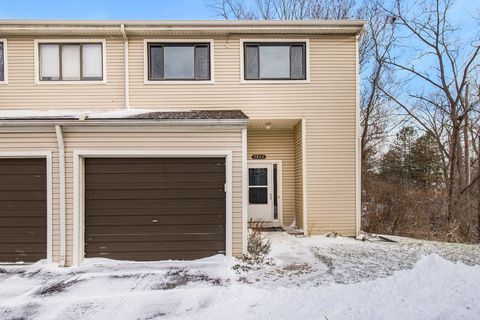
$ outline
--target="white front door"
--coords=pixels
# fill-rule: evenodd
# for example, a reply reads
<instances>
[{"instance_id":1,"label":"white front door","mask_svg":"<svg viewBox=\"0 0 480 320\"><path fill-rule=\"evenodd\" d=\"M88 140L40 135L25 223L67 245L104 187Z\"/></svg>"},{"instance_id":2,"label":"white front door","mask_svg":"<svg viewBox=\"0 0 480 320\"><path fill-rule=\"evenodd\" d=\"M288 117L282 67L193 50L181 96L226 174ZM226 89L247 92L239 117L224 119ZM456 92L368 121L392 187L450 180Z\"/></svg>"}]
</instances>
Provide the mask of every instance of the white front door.
<instances>
[{"instance_id":1,"label":"white front door","mask_svg":"<svg viewBox=\"0 0 480 320\"><path fill-rule=\"evenodd\" d=\"M273 165L270 163L254 163L256 164L251 163L248 165L249 177L249 185L248 196L249 200L248 209L248 220L269 222L274 220L273 191Z\"/></svg>"}]
</instances>

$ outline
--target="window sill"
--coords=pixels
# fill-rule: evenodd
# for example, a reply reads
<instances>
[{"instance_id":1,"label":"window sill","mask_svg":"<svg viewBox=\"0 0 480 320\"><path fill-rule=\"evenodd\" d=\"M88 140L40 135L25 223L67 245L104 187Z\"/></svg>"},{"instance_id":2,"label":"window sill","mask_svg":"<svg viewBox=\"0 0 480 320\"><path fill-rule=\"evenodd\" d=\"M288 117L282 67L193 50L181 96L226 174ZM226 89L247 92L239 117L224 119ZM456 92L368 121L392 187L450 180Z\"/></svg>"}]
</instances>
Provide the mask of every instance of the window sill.
<instances>
[{"instance_id":1,"label":"window sill","mask_svg":"<svg viewBox=\"0 0 480 320\"><path fill-rule=\"evenodd\" d=\"M36 82L35 80L35 85L97 85L102 84L100 85L105 85L107 84L106 80L98 81L81 81L83 80L77 81L43 81L37 80Z\"/></svg>"},{"instance_id":2,"label":"window sill","mask_svg":"<svg viewBox=\"0 0 480 320\"><path fill-rule=\"evenodd\" d=\"M210 85L215 83L214 80L190 80L192 81L186 80L161 80L157 81L151 80L144 80L144 84L147 85L172 85L179 84L186 85L184 84L193 85Z\"/></svg>"},{"instance_id":3,"label":"window sill","mask_svg":"<svg viewBox=\"0 0 480 320\"><path fill-rule=\"evenodd\" d=\"M302 80L249 80L241 79L240 83L243 84L251 84L255 85L262 84L310 84L311 80L310 79Z\"/></svg>"}]
</instances>

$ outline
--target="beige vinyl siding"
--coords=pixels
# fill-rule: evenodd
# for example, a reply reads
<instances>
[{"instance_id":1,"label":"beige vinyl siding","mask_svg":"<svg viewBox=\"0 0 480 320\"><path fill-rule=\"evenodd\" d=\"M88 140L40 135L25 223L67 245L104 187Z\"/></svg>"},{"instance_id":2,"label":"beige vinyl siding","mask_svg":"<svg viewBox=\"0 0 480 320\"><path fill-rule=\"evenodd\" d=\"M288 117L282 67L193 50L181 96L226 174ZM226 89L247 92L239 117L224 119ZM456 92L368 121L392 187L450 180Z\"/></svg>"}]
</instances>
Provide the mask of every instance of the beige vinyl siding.
<instances>
[{"instance_id":1,"label":"beige vinyl siding","mask_svg":"<svg viewBox=\"0 0 480 320\"><path fill-rule=\"evenodd\" d=\"M197 127L193 125L187 128L175 128L145 127L92 129L88 130L77 128L64 128L64 137L66 152L66 171L67 201L66 205L67 215L67 263L71 265L73 256L73 150L80 150L124 150L128 151L137 150L177 150L190 151L213 150L232 150L233 156L232 180L233 184L232 225L232 253L237 256L242 254L242 203L241 140L241 128L221 129Z\"/></svg>"},{"instance_id":2,"label":"beige vinyl siding","mask_svg":"<svg viewBox=\"0 0 480 320\"><path fill-rule=\"evenodd\" d=\"M52 255L53 261L59 262L60 251L60 233L59 210L59 179L58 152L55 131L53 127L47 130L43 129L39 130L34 128L0 128L0 153L5 152L9 153L47 151L52 151L52 221L53 225L52 232L52 244L53 248Z\"/></svg>"},{"instance_id":3,"label":"beige vinyl siding","mask_svg":"<svg viewBox=\"0 0 480 320\"><path fill-rule=\"evenodd\" d=\"M303 229L303 179L303 172L302 159L303 161L302 152L302 122L298 122L294 127L294 158L295 180L295 205L294 203L296 218L296 226Z\"/></svg>"},{"instance_id":4,"label":"beige vinyl siding","mask_svg":"<svg viewBox=\"0 0 480 320\"><path fill-rule=\"evenodd\" d=\"M124 43L121 38L113 39L109 37L106 41L107 84L90 84L86 82L67 84L52 81L35 84L34 45L34 39L67 39L67 37L58 36L53 38L38 37L34 38L8 38L8 85L0 85L0 109L108 109L124 107ZM96 39L91 37L78 37L78 39ZM105 38L97 38L101 40Z\"/></svg>"},{"instance_id":5,"label":"beige vinyl siding","mask_svg":"<svg viewBox=\"0 0 480 320\"><path fill-rule=\"evenodd\" d=\"M247 158L251 159L252 154L266 154L266 160L282 160L282 198L283 218L282 225L289 225L293 222L295 215L295 178L294 155L294 140L293 129L263 130L256 130L248 129L247 144Z\"/></svg>"},{"instance_id":6,"label":"beige vinyl siding","mask_svg":"<svg viewBox=\"0 0 480 320\"><path fill-rule=\"evenodd\" d=\"M356 39L354 35L325 35L288 37L295 40L309 39L310 83L291 82L283 83L240 82L240 37L236 35L213 37L215 84L166 84L144 84L144 38L131 36L129 44L130 69L130 105L134 108L145 108L171 110L205 109L209 110L232 109L243 110L251 119L306 119L307 189L308 232L315 234L333 231L352 236L355 232L355 189L356 71ZM123 74L123 39L108 37L107 42L107 85L86 85L82 84L66 85L34 85L33 38L8 38L9 84L0 87L0 109L20 108L27 109L81 108L85 109L106 108L117 108L124 105ZM208 143L224 140L220 133ZM84 147L89 147L91 140L77 142ZM254 39L260 36L244 35L244 39ZM285 35L278 35L277 39L285 39ZM102 147L101 141L92 146ZM85 138L93 139L93 133ZM272 35L263 38L274 39ZM186 40L192 36L185 35ZM201 36L203 40L209 36Z\"/></svg>"},{"instance_id":7,"label":"beige vinyl siding","mask_svg":"<svg viewBox=\"0 0 480 320\"><path fill-rule=\"evenodd\" d=\"M307 185L308 233L317 234L333 231L352 236L355 232L355 163L356 93L356 39L354 35L329 35L288 37L295 39L309 39L310 83L240 83L240 37L231 35L228 39L224 37L214 37L215 73L215 84L144 84L143 53L144 43L143 38L132 38L129 45L130 65L130 85L131 105L138 108L197 109L240 109L253 119L297 119L306 118ZM286 39L283 35L277 39ZM245 36L246 40L253 36Z\"/></svg>"}]
</instances>

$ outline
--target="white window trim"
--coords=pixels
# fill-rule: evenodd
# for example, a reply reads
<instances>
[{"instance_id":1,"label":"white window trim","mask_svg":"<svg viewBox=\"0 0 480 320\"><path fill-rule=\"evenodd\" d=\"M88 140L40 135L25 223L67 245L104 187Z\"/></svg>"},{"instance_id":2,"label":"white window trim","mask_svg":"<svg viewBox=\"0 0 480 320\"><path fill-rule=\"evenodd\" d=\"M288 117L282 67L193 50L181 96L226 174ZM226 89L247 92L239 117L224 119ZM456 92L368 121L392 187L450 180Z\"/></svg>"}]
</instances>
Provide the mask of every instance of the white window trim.
<instances>
[{"instance_id":1,"label":"white window trim","mask_svg":"<svg viewBox=\"0 0 480 320\"><path fill-rule=\"evenodd\" d=\"M309 39L278 39L280 38L258 39L253 38L251 39L240 39L240 83L245 84L303 84L311 82L310 77L311 77L310 66L310 43ZM252 80L246 80L244 77L244 43L248 42L255 42L259 43L266 42L286 43L305 42L305 53L306 57L305 61L306 65L305 67L307 78L304 80L262 80L258 79Z\"/></svg>"},{"instance_id":2,"label":"white window trim","mask_svg":"<svg viewBox=\"0 0 480 320\"><path fill-rule=\"evenodd\" d=\"M0 81L0 85L4 85L8 84L8 56L7 49L8 51L7 39L0 39L0 43L1 41L3 43L4 67L4 80L2 81Z\"/></svg>"},{"instance_id":3,"label":"white window trim","mask_svg":"<svg viewBox=\"0 0 480 320\"><path fill-rule=\"evenodd\" d=\"M84 236L85 232L84 217L84 158L105 157L170 157L225 157L226 171L226 256L232 256L232 242L233 238L232 227L232 210L233 206L232 179L232 169L233 163L231 150L164 150L160 151L144 150L73 150L73 157L73 231L74 235L73 244L73 266L77 266L82 263L85 254L84 249L85 245Z\"/></svg>"},{"instance_id":4,"label":"white window trim","mask_svg":"<svg viewBox=\"0 0 480 320\"><path fill-rule=\"evenodd\" d=\"M144 57L143 61L144 67L144 84L152 85L179 84L203 85L208 84L215 84L214 74L215 76L215 71L214 64L215 66L214 55L214 39L144 39ZM149 80L148 76L149 72L148 67L148 43L208 43L210 46L210 80L193 80L189 81L183 80Z\"/></svg>"},{"instance_id":5,"label":"white window trim","mask_svg":"<svg viewBox=\"0 0 480 320\"><path fill-rule=\"evenodd\" d=\"M24 152L0 152L0 158L46 158L47 192L47 262L52 264L53 260L53 205L52 207L53 200L52 183L53 185L52 170L52 151L26 151Z\"/></svg>"},{"instance_id":6,"label":"white window trim","mask_svg":"<svg viewBox=\"0 0 480 320\"><path fill-rule=\"evenodd\" d=\"M55 85L59 84L61 85L65 84L69 85L74 84L80 85L93 84L107 84L107 54L106 39L96 38L88 39L82 38L80 39L34 39L34 61L35 83L37 85ZM69 80L45 81L40 81L40 73L39 50L39 45L43 43L61 44L66 43L102 43L102 64L103 80L79 80L73 81Z\"/></svg>"}]
</instances>

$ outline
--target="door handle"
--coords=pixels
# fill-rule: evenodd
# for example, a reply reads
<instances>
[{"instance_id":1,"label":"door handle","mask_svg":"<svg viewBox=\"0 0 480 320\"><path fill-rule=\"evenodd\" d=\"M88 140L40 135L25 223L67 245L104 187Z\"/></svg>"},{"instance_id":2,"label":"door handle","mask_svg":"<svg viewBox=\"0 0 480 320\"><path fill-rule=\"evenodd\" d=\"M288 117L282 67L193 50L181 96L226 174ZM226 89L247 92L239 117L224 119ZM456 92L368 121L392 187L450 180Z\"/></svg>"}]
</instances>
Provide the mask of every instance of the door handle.
<instances>
[{"instance_id":1,"label":"door handle","mask_svg":"<svg viewBox=\"0 0 480 320\"><path fill-rule=\"evenodd\" d=\"M152 220L152 223L158 223L158 221L159 220L156 219Z\"/></svg>"},{"instance_id":2,"label":"door handle","mask_svg":"<svg viewBox=\"0 0 480 320\"><path fill-rule=\"evenodd\" d=\"M274 199L273 198L273 196L271 192L269 195L270 200Z\"/></svg>"}]
</instances>

